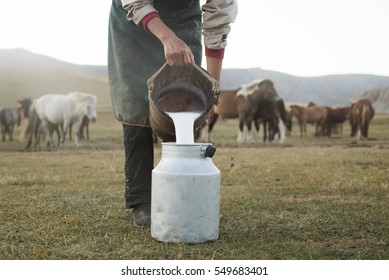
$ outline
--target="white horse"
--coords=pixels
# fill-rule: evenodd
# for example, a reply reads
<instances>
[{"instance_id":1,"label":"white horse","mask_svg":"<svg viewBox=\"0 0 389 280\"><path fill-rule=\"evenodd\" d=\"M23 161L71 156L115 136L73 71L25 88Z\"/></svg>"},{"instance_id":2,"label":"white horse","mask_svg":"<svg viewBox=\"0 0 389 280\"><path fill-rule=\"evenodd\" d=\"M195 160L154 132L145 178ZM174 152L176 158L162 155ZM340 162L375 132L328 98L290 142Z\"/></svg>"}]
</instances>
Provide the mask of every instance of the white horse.
<instances>
[{"instance_id":1,"label":"white horse","mask_svg":"<svg viewBox=\"0 0 389 280\"><path fill-rule=\"evenodd\" d=\"M37 99L35 99L31 105L29 114L30 116L25 136L28 140L27 148L31 146L33 133L35 136L35 146L39 143L40 135L41 133L45 133L49 144L53 146L53 142L50 131L49 125L63 125L63 129L60 132L60 145L63 146L69 125L74 124L76 132L75 143L78 148L80 145L79 141L80 131L83 115L87 115L92 122L95 122L97 118L96 107L96 96L88 93L71 92L66 95L62 94L46 94Z\"/></svg>"}]
</instances>

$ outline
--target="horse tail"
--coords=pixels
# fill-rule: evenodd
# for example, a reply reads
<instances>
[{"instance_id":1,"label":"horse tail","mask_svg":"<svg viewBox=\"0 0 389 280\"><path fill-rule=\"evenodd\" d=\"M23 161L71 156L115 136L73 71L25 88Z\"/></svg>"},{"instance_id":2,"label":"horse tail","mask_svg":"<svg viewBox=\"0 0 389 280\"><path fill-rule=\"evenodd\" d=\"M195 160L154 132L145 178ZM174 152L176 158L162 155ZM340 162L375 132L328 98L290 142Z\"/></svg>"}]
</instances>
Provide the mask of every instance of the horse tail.
<instances>
[{"instance_id":1,"label":"horse tail","mask_svg":"<svg viewBox=\"0 0 389 280\"><path fill-rule=\"evenodd\" d=\"M368 134L368 129L370 118L370 109L368 105L367 104L363 104L361 115L361 127L362 131L361 132L362 136L367 138Z\"/></svg>"},{"instance_id":2,"label":"horse tail","mask_svg":"<svg viewBox=\"0 0 389 280\"><path fill-rule=\"evenodd\" d=\"M281 120L285 123L287 122L287 114L285 106L284 101L281 97L277 102L278 108L280 115Z\"/></svg>"},{"instance_id":3,"label":"horse tail","mask_svg":"<svg viewBox=\"0 0 389 280\"><path fill-rule=\"evenodd\" d=\"M29 111L29 116L28 120L27 125L24 131L24 135L23 139L28 141L27 146L28 149L30 147L32 143L32 139L34 134L36 130L36 126L38 121L38 115L35 109L35 102L31 104Z\"/></svg>"}]
</instances>

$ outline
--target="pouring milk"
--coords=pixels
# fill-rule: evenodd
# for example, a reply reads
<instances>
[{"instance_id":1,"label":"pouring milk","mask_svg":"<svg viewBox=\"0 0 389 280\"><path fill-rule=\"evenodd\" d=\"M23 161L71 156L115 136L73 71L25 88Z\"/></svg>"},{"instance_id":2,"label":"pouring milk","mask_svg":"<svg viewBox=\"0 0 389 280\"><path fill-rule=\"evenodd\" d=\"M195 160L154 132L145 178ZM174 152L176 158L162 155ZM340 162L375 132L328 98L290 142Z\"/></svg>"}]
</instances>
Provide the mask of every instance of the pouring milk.
<instances>
[{"instance_id":1,"label":"pouring milk","mask_svg":"<svg viewBox=\"0 0 389 280\"><path fill-rule=\"evenodd\" d=\"M176 144L194 144L194 132L193 134L194 123L203 113L203 111L194 111L190 112L164 112L167 114L171 117L174 123L175 129L176 140Z\"/></svg>"}]
</instances>

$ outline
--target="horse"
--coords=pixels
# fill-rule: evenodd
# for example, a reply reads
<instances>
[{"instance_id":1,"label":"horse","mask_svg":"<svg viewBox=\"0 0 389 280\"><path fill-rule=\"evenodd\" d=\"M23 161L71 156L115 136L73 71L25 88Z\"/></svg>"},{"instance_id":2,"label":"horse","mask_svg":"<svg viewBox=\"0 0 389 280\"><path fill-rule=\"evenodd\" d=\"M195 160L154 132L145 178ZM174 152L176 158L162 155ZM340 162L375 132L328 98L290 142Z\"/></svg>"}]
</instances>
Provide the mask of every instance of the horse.
<instances>
[{"instance_id":1,"label":"horse","mask_svg":"<svg viewBox=\"0 0 389 280\"><path fill-rule=\"evenodd\" d=\"M261 109L262 106L260 104L258 110L259 114L256 114L257 120L256 118L254 122L256 130L259 134L260 142L263 137L263 142L267 142L265 140L274 141L277 134L281 143L285 142L285 137L286 135L290 136L290 133L292 129L292 121L290 117L286 111L285 104L283 99L276 100L279 116L269 117L273 113L269 112L266 115L266 110L272 107L271 106ZM259 123L261 122L263 126L263 131L264 133L262 138L261 134L261 130L259 128ZM275 121L277 117L279 117L278 125ZM259 115L264 115L263 118L260 118ZM269 132L269 137L266 136ZM285 124L286 133L284 129Z\"/></svg>"},{"instance_id":2,"label":"horse","mask_svg":"<svg viewBox=\"0 0 389 280\"><path fill-rule=\"evenodd\" d=\"M291 117L295 116L296 117L300 127L300 137L303 138L307 136L307 132L306 127L307 123L316 124L316 131L315 135L324 136L324 126L327 116L327 112L326 108L316 105L312 105L308 107L304 107L296 105L291 105L289 113ZM318 127L320 127L320 131L318 133Z\"/></svg>"},{"instance_id":3,"label":"horse","mask_svg":"<svg viewBox=\"0 0 389 280\"><path fill-rule=\"evenodd\" d=\"M242 133L244 120L243 114L248 111L243 109L251 109L251 121L247 120L251 129L251 122L260 116L258 112L261 107L261 101L265 102L269 101L273 111L276 110L277 106L273 106L276 99L279 98L275 90L273 82L270 80L266 79L264 80L257 80L248 85L236 89L228 90L222 90L219 98L219 102L215 107L214 113L211 117L208 123L208 136L207 141L210 143L211 139L210 135L220 115L224 119L242 119L242 123L239 124L239 128L238 143L243 141ZM247 93L247 99L243 93ZM275 123L279 123L277 119ZM251 104L247 104L248 101ZM250 101L255 101L254 103ZM251 142L252 138L250 138Z\"/></svg>"},{"instance_id":4,"label":"horse","mask_svg":"<svg viewBox=\"0 0 389 280\"><path fill-rule=\"evenodd\" d=\"M239 143L246 142L254 142L251 134L251 126L252 122L257 116L261 103L266 103L265 107L270 106L275 110L278 108L274 105L278 99L280 99L275 89L272 81L268 79L264 79L262 80L256 80L251 83L244 86L237 92L236 102L237 104L237 109L239 117L239 128L238 141ZM278 113L271 115L276 117L275 123L279 123ZM246 132L244 128L247 128Z\"/></svg>"},{"instance_id":5,"label":"horse","mask_svg":"<svg viewBox=\"0 0 389 280\"><path fill-rule=\"evenodd\" d=\"M259 135L259 141L267 142L265 140L274 141L275 139L275 135L279 133L279 139L282 144L285 140L285 134L284 126L290 134L291 128L291 121L286 111L285 106L283 99L276 100L276 104L267 102L261 102L258 107L258 111L255 116L254 121L255 128ZM262 138L261 131L258 123L262 123L264 134ZM277 117L279 120L277 124ZM275 105L278 108L274 108Z\"/></svg>"},{"instance_id":6,"label":"horse","mask_svg":"<svg viewBox=\"0 0 389 280\"><path fill-rule=\"evenodd\" d=\"M21 108L23 115L23 119L28 118L29 116L29 109L32 103L32 102L31 98L23 98L25 99L18 100L19 105L20 104L19 108Z\"/></svg>"},{"instance_id":7,"label":"horse","mask_svg":"<svg viewBox=\"0 0 389 280\"><path fill-rule=\"evenodd\" d=\"M333 132L338 133L337 129L339 125L341 125L349 118L350 106L346 106L348 107L344 107L334 108L326 107L327 111L327 116L325 126L326 130L325 134L331 137L331 136Z\"/></svg>"},{"instance_id":8,"label":"horse","mask_svg":"<svg viewBox=\"0 0 389 280\"><path fill-rule=\"evenodd\" d=\"M25 135L28 140L27 147L28 149L32 143L32 137L35 136L35 141L34 148L39 144L40 133L45 133L48 140L49 146L53 145L53 141L50 133L49 124L56 125L63 125L63 131L60 129L60 146L64 145L66 134L71 123L75 124L76 130L75 144L78 148L80 145L79 141L81 121L84 115L88 116L92 122L95 122L97 118L96 107L96 96L88 93L75 92L71 92L66 95L62 94L46 94L34 100L30 107L29 114L29 121Z\"/></svg>"},{"instance_id":9,"label":"horse","mask_svg":"<svg viewBox=\"0 0 389 280\"><path fill-rule=\"evenodd\" d=\"M17 110L10 108L7 107L0 109L0 124L2 136L2 141L6 141L6 134L8 134L10 142L11 141L13 141L13 134L15 125L20 126L21 121L21 117Z\"/></svg>"},{"instance_id":10,"label":"horse","mask_svg":"<svg viewBox=\"0 0 389 280\"><path fill-rule=\"evenodd\" d=\"M366 138L367 140L368 134L369 124L375 115L375 111L369 99L361 99L356 102L351 104L350 113L351 136L352 137L357 137L357 139L361 139Z\"/></svg>"},{"instance_id":11,"label":"horse","mask_svg":"<svg viewBox=\"0 0 389 280\"><path fill-rule=\"evenodd\" d=\"M11 141L13 141L13 133L15 125L20 126L21 120L20 113L19 115L19 110L17 110L10 108L7 107L0 109L0 124L2 136L2 141L6 141L6 134L8 134L10 142Z\"/></svg>"}]
</instances>

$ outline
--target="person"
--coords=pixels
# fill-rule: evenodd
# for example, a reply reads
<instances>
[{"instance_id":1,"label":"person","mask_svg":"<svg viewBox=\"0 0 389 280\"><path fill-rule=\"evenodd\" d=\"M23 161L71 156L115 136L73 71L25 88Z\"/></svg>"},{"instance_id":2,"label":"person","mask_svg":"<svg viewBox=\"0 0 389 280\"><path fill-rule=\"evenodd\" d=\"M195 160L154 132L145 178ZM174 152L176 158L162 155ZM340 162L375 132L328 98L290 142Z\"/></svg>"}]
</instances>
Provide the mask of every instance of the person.
<instances>
[{"instance_id":1,"label":"person","mask_svg":"<svg viewBox=\"0 0 389 280\"><path fill-rule=\"evenodd\" d=\"M201 66L202 52L202 33L204 40L207 70L212 77L220 81L222 65L227 36L231 29L230 24L235 20L237 13L237 0L209 0L201 6L199 0L166 0L162 1L144 0L113 0L109 18L108 53L108 76L114 117L122 123L123 130L125 161L124 167L125 179L125 197L126 207L132 209L134 224L138 226L150 226L151 188L151 174L154 162L154 146L152 130L149 121L149 110L147 80L166 63L172 66L184 66L193 63Z\"/></svg>"}]
</instances>

